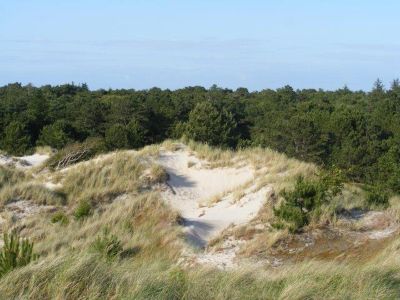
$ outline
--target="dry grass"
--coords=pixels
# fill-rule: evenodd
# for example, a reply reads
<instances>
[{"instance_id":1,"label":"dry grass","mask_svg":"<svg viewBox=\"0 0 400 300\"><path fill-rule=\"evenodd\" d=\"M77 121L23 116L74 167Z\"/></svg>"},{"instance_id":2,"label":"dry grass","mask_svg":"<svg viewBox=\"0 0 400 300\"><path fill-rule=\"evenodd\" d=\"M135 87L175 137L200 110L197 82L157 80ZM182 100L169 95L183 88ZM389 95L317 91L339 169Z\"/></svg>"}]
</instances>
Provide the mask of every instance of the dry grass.
<instances>
[{"instance_id":1,"label":"dry grass","mask_svg":"<svg viewBox=\"0 0 400 300\"><path fill-rule=\"evenodd\" d=\"M37 182L29 172L24 172L18 169L0 166L0 208L9 203L20 200L28 200L40 205L62 205L65 199L62 194L54 191L51 191L44 187L41 183Z\"/></svg>"},{"instance_id":2,"label":"dry grass","mask_svg":"<svg viewBox=\"0 0 400 300\"><path fill-rule=\"evenodd\" d=\"M0 296L5 299L396 299L400 293L400 240L396 239L374 259L362 265L347 263L310 261L276 269L264 269L256 265L248 269L243 268L230 271L221 271L205 267L182 268L177 265L184 245L180 228L177 223L178 215L159 199L159 195L141 189L143 174L153 168L145 156L156 156L161 146L145 147L138 155L118 153L105 159L72 168L60 175L68 201L63 211L69 219L68 224L51 223L52 213L45 213L24 220L13 226L25 237L30 237L35 243L35 250L40 256L36 262L15 270L0 279ZM216 162L221 159L225 165L249 159L258 171L260 188L266 185L272 186L276 192L292 183L296 175L314 176L316 170L315 166L288 159L272 151L263 149L243 150L236 154L202 145L191 145L202 152L203 157ZM106 229L118 238L123 248L122 256L109 262L90 250L93 242ZM243 255L252 256L269 247L289 233L267 227L263 232L257 232L257 241L243 251ZM90 199L98 205L92 215L81 221L72 219L72 208L79 199ZM341 205L346 208L363 205L357 186L348 185L342 198L336 199L335 207ZM14 182L22 189L29 190L28 183L33 178L13 170L0 183L10 189L9 183ZM241 239L251 239L255 231L253 223L245 227L232 229L234 237ZM268 202L254 222L264 224L271 218L273 202ZM390 212L399 217L400 201L398 197L392 197ZM103 203L121 194L128 196L119 201ZM241 198L245 186L234 191L235 198ZM157 178L161 178L162 170L153 170ZM51 175L57 177L58 171Z\"/></svg>"},{"instance_id":3,"label":"dry grass","mask_svg":"<svg viewBox=\"0 0 400 300\"><path fill-rule=\"evenodd\" d=\"M213 147L206 144L198 143L191 141L188 144L189 149L195 152L197 157L200 159L208 160L210 168L229 167L236 165L234 159L235 157L235 152L230 150L225 150Z\"/></svg>"},{"instance_id":4,"label":"dry grass","mask_svg":"<svg viewBox=\"0 0 400 300\"><path fill-rule=\"evenodd\" d=\"M149 173L150 178L150 182L154 184L158 183L162 183L167 181L168 179L168 174L165 169L161 166L157 164L151 166Z\"/></svg>"},{"instance_id":5,"label":"dry grass","mask_svg":"<svg viewBox=\"0 0 400 300\"><path fill-rule=\"evenodd\" d=\"M12 202L20 200L27 200L39 205L63 205L65 201L65 198L63 194L48 189L43 186L44 185L27 182L13 185L8 185L4 187L0 190L0 207Z\"/></svg>"},{"instance_id":6,"label":"dry grass","mask_svg":"<svg viewBox=\"0 0 400 300\"><path fill-rule=\"evenodd\" d=\"M54 149L50 148L52 147L46 146L39 146L35 147L35 149L34 153L35 153L43 155L50 155L54 154Z\"/></svg>"},{"instance_id":7,"label":"dry grass","mask_svg":"<svg viewBox=\"0 0 400 300\"><path fill-rule=\"evenodd\" d=\"M14 185L25 181L32 178L28 174L13 167L9 167L3 166L0 165L0 188L1 188L7 185Z\"/></svg>"},{"instance_id":8,"label":"dry grass","mask_svg":"<svg viewBox=\"0 0 400 300\"><path fill-rule=\"evenodd\" d=\"M109 201L121 194L137 192L141 186L140 177L144 171L145 167L138 156L121 153L116 154L92 164L85 164L70 170L61 182L63 186L62 191L68 195L68 201L75 204L81 200L86 200L91 202L96 205L99 203Z\"/></svg>"}]
</instances>

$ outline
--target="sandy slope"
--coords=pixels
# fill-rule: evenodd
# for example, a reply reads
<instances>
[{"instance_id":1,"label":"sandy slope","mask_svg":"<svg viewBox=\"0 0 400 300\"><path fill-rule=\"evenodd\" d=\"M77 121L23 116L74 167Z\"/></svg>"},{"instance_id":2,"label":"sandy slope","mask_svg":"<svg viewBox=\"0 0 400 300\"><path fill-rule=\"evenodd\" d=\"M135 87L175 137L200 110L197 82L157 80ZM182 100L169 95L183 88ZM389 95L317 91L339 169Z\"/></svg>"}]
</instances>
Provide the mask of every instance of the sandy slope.
<instances>
[{"instance_id":1,"label":"sandy slope","mask_svg":"<svg viewBox=\"0 0 400 300\"><path fill-rule=\"evenodd\" d=\"M221 168L207 169L205 166L206 162L202 161L191 155L185 150L173 152L162 152L158 160L161 165L165 167L170 177L168 181L169 188L163 193L163 197L182 214L189 238L194 246L204 247L208 241L219 233L231 224L243 224L253 219L265 201L268 189L264 188L258 191L253 191L252 186L245 191L245 196L235 203L233 203L233 197L229 192L241 185L254 180L254 172L252 168L248 166L239 168ZM220 201L209 207L203 204L209 198L225 194ZM192 166L187 165L190 162Z\"/></svg>"},{"instance_id":2,"label":"sandy slope","mask_svg":"<svg viewBox=\"0 0 400 300\"><path fill-rule=\"evenodd\" d=\"M19 157L13 157L4 155L0 155L0 165L13 165L18 168L29 168L34 167L40 165L46 161L49 157L49 155L45 154L37 154L36 152L36 154Z\"/></svg>"}]
</instances>

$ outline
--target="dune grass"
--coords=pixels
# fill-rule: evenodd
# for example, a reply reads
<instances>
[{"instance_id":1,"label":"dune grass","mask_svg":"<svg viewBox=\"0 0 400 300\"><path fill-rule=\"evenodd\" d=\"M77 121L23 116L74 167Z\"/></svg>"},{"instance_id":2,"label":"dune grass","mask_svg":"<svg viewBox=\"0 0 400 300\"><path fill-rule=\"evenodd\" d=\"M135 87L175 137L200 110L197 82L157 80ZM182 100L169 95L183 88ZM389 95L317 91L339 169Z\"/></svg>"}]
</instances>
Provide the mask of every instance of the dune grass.
<instances>
[{"instance_id":1,"label":"dune grass","mask_svg":"<svg viewBox=\"0 0 400 300\"><path fill-rule=\"evenodd\" d=\"M200 266L192 267L182 262L182 254L188 251L185 245L178 214L162 201L159 194L142 188L143 184L149 184L144 175L149 174L160 180L165 180L165 172L151 164L145 157L157 154L161 146L153 146L134 154L118 153L89 164L82 164L62 173L58 171L50 174L60 177L66 201L62 210L44 213L24 220L14 226L20 235L34 241L34 250L39 256L37 260L24 267L18 268L0 278L0 298L9 299L396 299L400 293L400 239L395 239L377 256L362 265L352 262L341 263L334 261L308 261L278 268L266 268L256 265L225 271ZM258 188L268 185L273 186L277 194L280 189L291 185L296 175L315 176L316 166L289 159L273 151L260 149L242 150L236 154L215 149L202 145L197 145L205 159L215 160L217 166L234 166L244 160L251 161L259 176L257 180ZM348 185L342 197L325 210L330 213L339 207L349 208L363 206L362 191L353 185ZM21 197L29 197L29 175L15 170L6 170L8 175L0 177L0 183L10 188L10 182L14 182L21 190ZM247 250L253 254L270 246L288 232L276 230L264 235ZM83 218L74 219L74 209L81 200L90 201L93 206L92 212ZM266 225L271 216L273 202L269 201L255 219ZM400 201L394 196L388 210L394 215L400 215ZM239 228L234 234L238 237L248 235L255 229L250 224L248 228ZM117 249L111 260L103 255L108 243ZM235 202L243 195L244 186L234 192ZM49 199L57 200L57 194L49 194ZM175 144L170 141L168 147L174 150ZM112 238L105 238L104 231ZM127 195L117 201L119 195Z\"/></svg>"},{"instance_id":2,"label":"dune grass","mask_svg":"<svg viewBox=\"0 0 400 300\"><path fill-rule=\"evenodd\" d=\"M117 196L126 193L138 192L140 185L139 179L143 172L145 167L138 156L121 153L116 153L115 155L88 165L86 164L81 165L68 171L65 177L61 182L63 186L62 191L67 195L69 203L76 203L82 200L86 200L96 205L102 202L106 202L111 200Z\"/></svg>"},{"instance_id":3,"label":"dune grass","mask_svg":"<svg viewBox=\"0 0 400 300\"><path fill-rule=\"evenodd\" d=\"M30 178L30 176L26 174L26 173L15 168L11 167L1 166L0 164L0 188L4 187L6 185L14 185L24 181Z\"/></svg>"},{"instance_id":4,"label":"dune grass","mask_svg":"<svg viewBox=\"0 0 400 300\"><path fill-rule=\"evenodd\" d=\"M36 182L32 176L28 172L24 172L15 168L0 166L0 208L9 203L20 200L28 200L40 205L62 205L66 199L63 194L55 191L51 191L44 187L43 184Z\"/></svg>"}]
</instances>

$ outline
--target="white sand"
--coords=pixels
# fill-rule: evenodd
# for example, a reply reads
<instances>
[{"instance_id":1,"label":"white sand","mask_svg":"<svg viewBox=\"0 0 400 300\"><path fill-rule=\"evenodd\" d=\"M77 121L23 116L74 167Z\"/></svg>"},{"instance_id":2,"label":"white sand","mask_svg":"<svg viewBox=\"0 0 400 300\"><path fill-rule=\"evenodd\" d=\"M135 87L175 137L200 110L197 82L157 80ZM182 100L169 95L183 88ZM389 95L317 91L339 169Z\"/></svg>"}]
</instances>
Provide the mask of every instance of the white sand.
<instances>
[{"instance_id":1,"label":"white sand","mask_svg":"<svg viewBox=\"0 0 400 300\"><path fill-rule=\"evenodd\" d=\"M0 165L10 165L14 166L18 168L29 168L34 167L40 165L46 161L49 157L49 155L45 154L35 154L31 155L18 157L13 157L4 155L0 155Z\"/></svg>"},{"instance_id":2,"label":"white sand","mask_svg":"<svg viewBox=\"0 0 400 300\"><path fill-rule=\"evenodd\" d=\"M186 150L172 152L162 152L158 161L167 171L170 177L167 184L172 188L163 193L163 197L175 208L180 212L184 220L190 242L194 245L200 247L204 247L208 241L217 235L231 224L237 225L249 222L255 216L266 200L266 196L269 190L267 187L253 193L251 189L246 190L245 196L236 203L232 203L233 196L228 193L235 188L254 179L254 170L248 166L239 168L219 168L209 169L202 167L206 164L193 156L190 156ZM210 207L200 207L200 204L205 200L224 193L229 194L222 198L221 201ZM188 162L196 163L191 167L188 167Z\"/></svg>"},{"instance_id":3,"label":"white sand","mask_svg":"<svg viewBox=\"0 0 400 300\"><path fill-rule=\"evenodd\" d=\"M47 154L34 154L32 155L19 157L19 160L27 162L27 165L30 167L34 167L40 165L46 161L49 157L49 155Z\"/></svg>"}]
</instances>

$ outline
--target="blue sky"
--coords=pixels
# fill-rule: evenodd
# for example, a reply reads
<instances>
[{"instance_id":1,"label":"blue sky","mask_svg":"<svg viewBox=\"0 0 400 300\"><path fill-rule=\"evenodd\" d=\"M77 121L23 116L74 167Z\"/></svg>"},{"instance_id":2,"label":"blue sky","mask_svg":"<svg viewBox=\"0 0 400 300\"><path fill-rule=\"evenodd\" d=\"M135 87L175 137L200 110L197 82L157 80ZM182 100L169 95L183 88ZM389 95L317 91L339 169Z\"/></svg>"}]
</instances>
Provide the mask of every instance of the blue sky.
<instances>
[{"instance_id":1,"label":"blue sky","mask_svg":"<svg viewBox=\"0 0 400 300\"><path fill-rule=\"evenodd\" d=\"M12 82L32 83L36 85L72 82L88 84L91 89L106 88L130 88L141 89L155 86L172 89L195 85L210 86L214 83L227 88L247 87L251 90L278 87L289 84L296 88L314 88L335 89L347 85L352 89L369 89L376 78L381 78L387 86L391 80L400 76L400 17L400 1L344 0L282 0L278 1L258 0L201 0L196 1L160 0L67 0L0 0L0 86Z\"/></svg>"}]
</instances>

